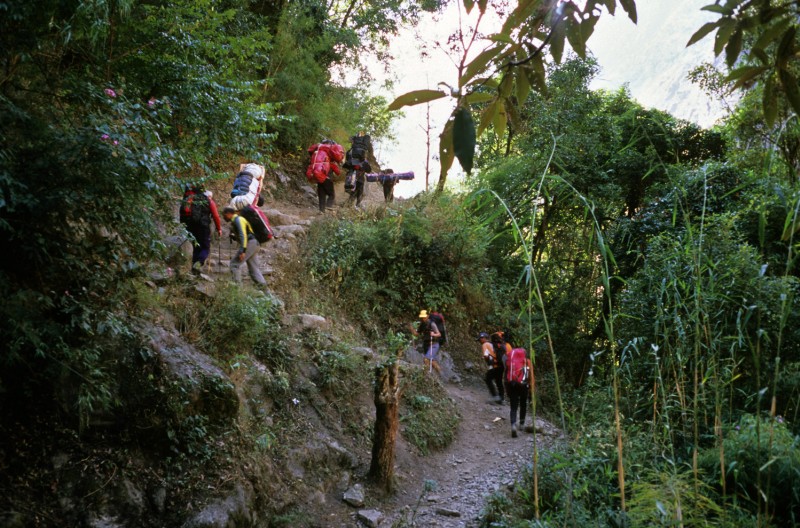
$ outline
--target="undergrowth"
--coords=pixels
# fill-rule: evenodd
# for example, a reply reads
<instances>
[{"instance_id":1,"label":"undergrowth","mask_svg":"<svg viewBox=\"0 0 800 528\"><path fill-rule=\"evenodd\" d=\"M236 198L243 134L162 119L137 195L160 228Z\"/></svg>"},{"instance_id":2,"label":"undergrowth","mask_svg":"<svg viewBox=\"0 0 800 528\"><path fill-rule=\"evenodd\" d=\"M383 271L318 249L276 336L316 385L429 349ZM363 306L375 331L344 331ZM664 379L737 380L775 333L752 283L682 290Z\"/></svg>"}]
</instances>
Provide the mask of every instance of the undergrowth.
<instances>
[{"instance_id":1,"label":"undergrowth","mask_svg":"<svg viewBox=\"0 0 800 528\"><path fill-rule=\"evenodd\" d=\"M450 398L441 383L423 369L413 366L403 369L403 400L400 419L402 435L424 455L447 447L454 439L461 417L455 402Z\"/></svg>"}]
</instances>

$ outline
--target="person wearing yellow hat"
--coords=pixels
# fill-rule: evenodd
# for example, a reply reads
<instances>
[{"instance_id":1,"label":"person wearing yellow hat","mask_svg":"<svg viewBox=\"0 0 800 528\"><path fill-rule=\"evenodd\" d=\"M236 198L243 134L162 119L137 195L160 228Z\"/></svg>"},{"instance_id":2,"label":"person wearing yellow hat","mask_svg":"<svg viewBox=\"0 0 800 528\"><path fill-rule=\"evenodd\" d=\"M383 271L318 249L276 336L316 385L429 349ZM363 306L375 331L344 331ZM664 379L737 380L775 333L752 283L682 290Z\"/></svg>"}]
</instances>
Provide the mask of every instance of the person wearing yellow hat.
<instances>
[{"instance_id":1,"label":"person wearing yellow hat","mask_svg":"<svg viewBox=\"0 0 800 528\"><path fill-rule=\"evenodd\" d=\"M419 314L420 321L416 329L411 326L411 331L413 335L419 337L426 369L431 373L434 369L441 377L441 370L438 361L440 331L435 322L431 321L427 310L422 309Z\"/></svg>"}]
</instances>

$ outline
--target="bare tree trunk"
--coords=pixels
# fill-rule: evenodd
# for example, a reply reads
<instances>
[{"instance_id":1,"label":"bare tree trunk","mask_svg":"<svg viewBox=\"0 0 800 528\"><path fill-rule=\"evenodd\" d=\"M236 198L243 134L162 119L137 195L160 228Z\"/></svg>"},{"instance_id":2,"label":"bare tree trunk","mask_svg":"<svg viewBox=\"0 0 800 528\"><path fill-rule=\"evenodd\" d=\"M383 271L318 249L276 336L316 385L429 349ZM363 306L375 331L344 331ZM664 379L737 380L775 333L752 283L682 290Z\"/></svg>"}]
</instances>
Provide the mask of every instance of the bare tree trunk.
<instances>
[{"instance_id":1,"label":"bare tree trunk","mask_svg":"<svg viewBox=\"0 0 800 528\"><path fill-rule=\"evenodd\" d=\"M399 425L399 408L401 393L399 385L399 363L396 359L377 366L375 371L376 379L374 398L376 408L371 465L369 472L369 476L389 493L393 491L395 448L396 440Z\"/></svg>"}]
</instances>

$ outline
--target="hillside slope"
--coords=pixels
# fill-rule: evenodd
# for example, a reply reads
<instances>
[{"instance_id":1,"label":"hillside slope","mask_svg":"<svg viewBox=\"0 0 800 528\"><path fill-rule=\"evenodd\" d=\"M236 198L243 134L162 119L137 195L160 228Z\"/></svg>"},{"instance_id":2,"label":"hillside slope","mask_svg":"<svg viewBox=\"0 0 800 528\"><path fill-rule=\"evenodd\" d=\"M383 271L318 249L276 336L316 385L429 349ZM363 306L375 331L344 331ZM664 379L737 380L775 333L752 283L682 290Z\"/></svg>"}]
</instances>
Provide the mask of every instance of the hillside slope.
<instances>
[{"instance_id":1,"label":"hillside slope","mask_svg":"<svg viewBox=\"0 0 800 528\"><path fill-rule=\"evenodd\" d=\"M79 435L57 413L41 414L32 402L12 412L0 431L6 439L1 454L2 526L185 527L290 526L474 526L486 495L511 484L519 468L531 459L533 435L510 439L507 422L508 409L489 402L478 371L467 361L444 361L447 379L442 383L423 371L418 354L409 348L402 369L406 397L396 462L397 492L387 497L365 478L369 467L374 406L372 402L372 374L383 356L341 312L313 313L311 306L330 311L304 273L300 252L304 235L315 221L336 222L336 216L364 214L343 206L333 215L318 215L314 193L289 171L272 173L264 207L278 235L262 249L261 264L271 291L265 294L229 283L228 263L234 249L225 236L213 242L210 261L199 277L189 274L185 243L170 268L153 273L127 311L140 328L125 349L115 350L116 408L111 413L98 413ZM252 351L211 347L200 331L202 319L227 317L230 306L241 306L243 299L256 299L254 306L276 317L269 320L268 339ZM447 448L422 449L408 435L425 433ZM553 427L540 421L540 447L545 448L556 436ZM368 191L367 207L384 207L376 186ZM414 421L429 409L437 411L430 422ZM365 493L363 503L356 498L360 487ZM219 202L226 190L214 189ZM459 351L460 359L473 351Z\"/></svg>"}]
</instances>

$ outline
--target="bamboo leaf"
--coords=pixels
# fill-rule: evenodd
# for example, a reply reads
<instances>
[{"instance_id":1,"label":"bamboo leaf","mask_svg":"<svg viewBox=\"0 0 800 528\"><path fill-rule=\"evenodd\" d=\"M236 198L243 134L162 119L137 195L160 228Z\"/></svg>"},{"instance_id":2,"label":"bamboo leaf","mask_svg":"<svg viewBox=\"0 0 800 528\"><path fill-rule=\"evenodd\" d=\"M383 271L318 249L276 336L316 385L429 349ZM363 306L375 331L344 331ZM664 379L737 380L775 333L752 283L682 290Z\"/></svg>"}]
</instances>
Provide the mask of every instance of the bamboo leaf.
<instances>
[{"instance_id":1,"label":"bamboo leaf","mask_svg":"<svg viewBox=\"0 0 800 528\"><path fill-rule=\"evenodd\" d=\"M506 131L507 125L507 114L505 109L505 105L502 101L498 101L497 107L497 111L493 118L493 127L497 136L499 137L503 137Z\"/></svg>"},{"instance_id":2,"label":"bamboo leaf","mask_svg":"<svg viewBox=\"0 0 800 528\"><path fill-rule=\"evenodd\" d=\"M495 114L498 110L497 106L499 101L496 99L491 103L482 111L478 129L476 134L479 136L485 131L492 122Z\"/></svg>"},{"instance_id":3,"label":"bamboo leaf","mask_svg":"<svg viewBox=\"0 0 800 528\"><path fill-rule=\"evenodd\" d=\"M785 64L792 55L795 50L795 40L797 28L792 25L784 34L776 52L776 59L775 63L779 65Z\"/></svg>"},{"instance_id":4,"label":"bamboo leaf","mask_svg":"<svg viewBox=\"0 0 800 528\"><path fill-rule=\"evenodd\" d=\"M638 17L637 15L636 6L634 0L620 0L620 3L624 10L628 15L629 19L636 25Z\"/></svg>"},{"instance_id":5,"label":"bamboo leaf","mask_svg":"<svg viewBox=\"0 0 800 528\"><path fill-rule=\"evenodd\" d=\"M798 80L788 69L781 69L779 72L779 77L788 101L796 113L800 116L800 91L798 88Z\"/></svg>"},{"instance_id":6,"label":"bamboo leaf","mask_svg":"<svg viewBox=\"0 0 800 528\"><path fill-rule=\"evenodd\" d=\"M431 101L445 97L446 94L437 90L426 90L428 89L409 92L397 97L388 107L388 111L397 110L405 106L411 106Z\"/></svg>"},{"instance_id":7,"label":"bamboo leaf","mask_svg":"<svg viewBox=\"0 0 800 528\"><path fill-rule=\"evenodd\" d=\"M765 82L762 104L765 120L770 127L774 125L777 115L778 109L774 77L770 75Z\"/></svg>"},{"instance_id":8,"label":"bamboo leaf","mask_svg":"<svg viewBox=\"0 0 800 528\"><path fill-rule=\"evenodd\" d=\"M726 82L731 82L735 81L734 89L746 85L751 81L765 72L769 70L769 68L765 66L743 66L745 67L738 68L734 70L725 78Z\"/></svg>"},{"instance_id":9,"label":"bamboo leaf","mask_svg":"<svg viewBox=\"0 0 800 528\"><path fill-rule=\"evenodd\" d=\"M703 25L699 30L694 33L687 43L686 47L690 46L701 40L719 26L717 22L710 22Z\"/></svg>"},{"instance_id":10,"label":"bamboo leaf","mask_svg":"<svg viewBox=\"0 0 800 528\"><path fill-rule=\"evenodd\" d=\"M564 49L565 31L563 23L558 23L552 29L552 37L550 41L550 51L553 58L556 63L560 63L562 58Z\"/></svg>"},{"instance_id":11,"label":"bamboo leaf","mask_svg":"<svg viewBox=\"0 0 800 528\"><path fill-rule=\"evenodd\" d=\"M504 46L501 44L489 48L481 53L467 65L463 75L459 78L459 88L463 87L478 74L485 70L486 67L493 58L497 56Z\"/></svg>"},{"instance_id":12,"label":"bamboo leaf","mask_svg":"<svg viewBox=\"0 0 800 528\"><path fill-rule=\"evenodd\" d=\"M515 94L517 102L520 106L524 105L530 92L531 84L528 77L528 73L524 70L528 68L521 67L516 69L515 76L516 83L515 90Z\"/></svg>"},{"instance_id":13,"label":"bamboo leaf","mask_svg":"<svg viewBox=\"0 0 800 528\"><path fill-rule=\"evenodd\" d=\"M742 49L742 29L737 29L732 35L725 49L726 53L726 63L730 69L735 64Z\"/></svg>"},{"instance_id":14,"label":"bamboo leaf","mask_svg":"<svg viewBox=\"0 0 800 528\"><path fill-rule=\"evenodd\" d=\"M701 11L707 11L729 16L733 14L733 10L727 7L728 6L723 6L715 4L711 4L701 8Z\"/></svg>"},{"instance_id":15,"label":"bamboo leaf","mask_svg":"<svg viewBox=\"0 0 800 528\"><path fill-rule=\"evenodd\" d=\"M762 50L765 49L777 39L779 35L782 35L791 24L791 20L785 19L770 27L763 31L753 46L753 48Z\"/></svg>"},{"instance_id":16,"label":"bamboo leaf","mask_svg":"<svg viewBox=\"0 0 800 528\"><path fill-rule=\"evenodd\" d=\"M568 24L565 28L565 33L570 44L573 49L581 58L585 58L586 54L586 43L583 37L580 24Z\"/></svg>"},{"instance_id":17,"label":"bamboo leaf","mask_svg":"<svg viewBox=\"0 0 800 528\"><path fill-rule=\"evenodd\" d=\"M715 56L719 56L727 44L729 39L736 27L736 26L733 20L728 18L724 18L719 21L719 28L716 34L715 39L714 50Z\"/></svg>"},{"instance_id":18,"label":"bamboo leaf","mask_svg":"<svg viewBox=\"0 0 800 528\"><path fill-rule=\"evenodd\" d=\"M515 44L515 42L510 35L506 33L501 32L493 34L488 37L489 40L495 42L509 44Z\"/></svg>"},{"instance_id":19,"label":"bamboo leaf","mask_svg":"<svg viewBox=\"0 0 800 528\"><path fill-rule=\"evenodd\" d=\"M453 126L453 147L454 153L464 171L469 174L472 170L476 143L476 136L475 125L470 111L468 107L463 106L456 109L454 113Z\"/></svg>"},{"instance_id":20,"label":"bamboo leaf","mask_svg":"<svg viewBox=\"0 0 800 528\"><path fill-rule=\"evenodd\" d=\"M513 87L513 77L509 72L504 75L499 87L498 92L501 99L507 99L511 94Z\"/></svg>"},{"instance_id":21,"label":"bamboo leaf","mask_svg":"<svg viewBox=\"0 0 800 528\"><path fill-rule=\"evenodd\" d=\"M495 95L487 92L473 92L466 95L464 99L468 104L480 103L484 102L489 101L495 98Z\"/></svg>"}]
</instances>

